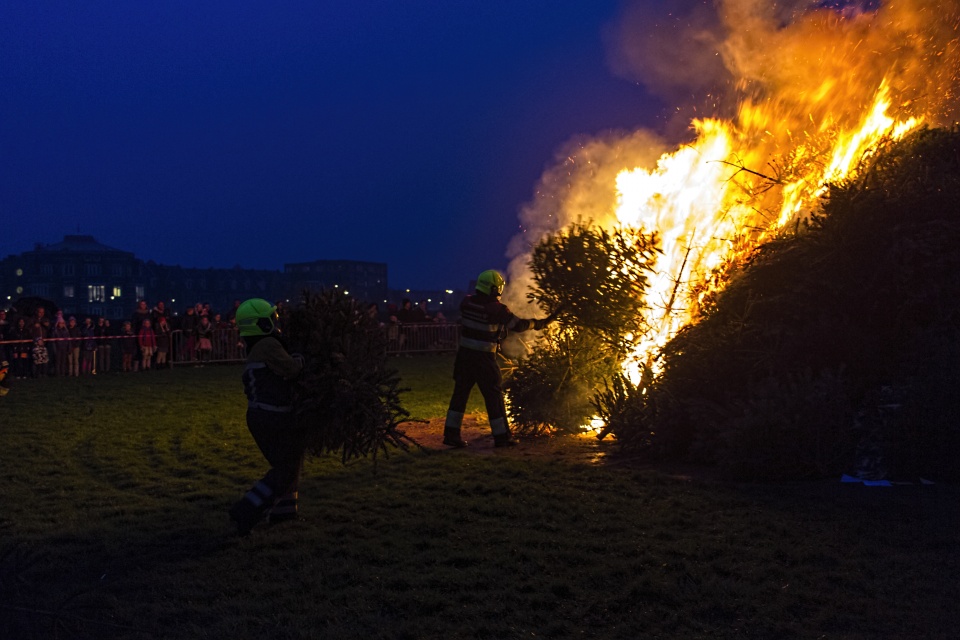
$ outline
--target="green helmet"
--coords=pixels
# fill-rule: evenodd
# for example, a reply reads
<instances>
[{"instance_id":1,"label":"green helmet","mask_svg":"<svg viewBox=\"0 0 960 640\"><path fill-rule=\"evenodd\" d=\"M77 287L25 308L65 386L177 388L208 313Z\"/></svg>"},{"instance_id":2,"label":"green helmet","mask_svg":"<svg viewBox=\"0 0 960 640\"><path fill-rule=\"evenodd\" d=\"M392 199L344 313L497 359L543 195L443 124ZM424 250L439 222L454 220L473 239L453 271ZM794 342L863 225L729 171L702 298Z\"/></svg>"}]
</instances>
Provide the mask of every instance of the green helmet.
<instances>
[{"instance_id":1,"label":"green helmet","mask_svg":"<svg viewBox=\"0 0 960 640\"><path fill-rule=\"evenodd\" d=\"M505 285L505 281L502 275L497 270L487 270L479 274L476 285L476 290L482 293L489 295L500 296L502 293Z\"/></svg>"},{"instance_id":2,"label":"green helmet","mask_svg":"<svg viewBox=\"0 0 960 640\"><path fill-rule=\"evenodd\" d=\"M248 337L268 335L274 331L277 317L277 308L266 300L258 298L254 298L245 301L237 308L236 319L240 337Z\"/></svg>"}]
</instances>

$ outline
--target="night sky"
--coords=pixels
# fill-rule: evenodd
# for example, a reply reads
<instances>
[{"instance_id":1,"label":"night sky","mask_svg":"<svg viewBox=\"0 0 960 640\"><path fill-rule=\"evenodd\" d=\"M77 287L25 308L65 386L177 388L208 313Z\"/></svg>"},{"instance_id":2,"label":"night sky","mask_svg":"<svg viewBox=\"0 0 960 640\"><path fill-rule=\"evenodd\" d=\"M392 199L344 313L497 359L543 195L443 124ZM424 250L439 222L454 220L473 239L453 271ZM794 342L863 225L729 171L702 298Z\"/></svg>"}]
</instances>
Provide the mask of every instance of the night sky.
<instances>
[{"instance_id":1,"label":"night sky","mask_svg":"<svg viewBox=\"0 0 960 640\"><path fill-rule=\"evenodd\" d=\"M609 129L656 128L662 106L641 86L611 72L606 34L624 9L619 0L382 0L253 2L249 0L70 2L4 0L0 5L0 255L16 254L79 232L146 260L186 266L282 269L284 263L328 258L388 262L391 288L464 288L480 269L505 266L508 242L519 231L518 210L533 197L538 179L563 144L578 134L595 135Z\"/></svg>"}]
</instances>

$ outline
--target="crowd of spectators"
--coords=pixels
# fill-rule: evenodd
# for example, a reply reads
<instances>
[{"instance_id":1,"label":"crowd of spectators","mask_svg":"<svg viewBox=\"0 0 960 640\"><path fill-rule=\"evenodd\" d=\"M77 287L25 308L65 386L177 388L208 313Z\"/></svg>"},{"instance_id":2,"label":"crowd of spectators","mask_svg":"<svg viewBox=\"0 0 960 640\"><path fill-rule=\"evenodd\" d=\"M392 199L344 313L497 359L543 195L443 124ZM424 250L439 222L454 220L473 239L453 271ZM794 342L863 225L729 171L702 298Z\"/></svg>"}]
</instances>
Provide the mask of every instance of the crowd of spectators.
<instances>
[{"instance_id":1,"label":"crowd of spectators","mask_svg":"<svg viewBox=\"0 0 960 640\"><path fill-rule=\"evenodd\" d=\"M0 359L8 362L11 376L15 378L66 377L108 373L113 371L134 372L168 368L175 362L189 362L202 367L216 359L243 359L243 345L238 336L235 317L239 300L224 314L212 310L209 304L199 303L187 308L182 315L173 314L162 300L151 308L146 300L140 300L129 319L113 322L101 316L76 317L39 305L28 313L0 310Z\"/></svg>"},{"instance_id":2,"label":"crowd of spectators","mask_svg":"<svg viewBox=\"0 0 960 640\"><path fill-rule=\"evenodd\" d=\"M399 308L391 304L387 311L387 321L385 325L389 344L392 351L402 353L420 349L428 343L435 343L440 335L430 330L430 324L446 324L447 320L442 313L438 311L434 314L429 313L426 300L421 300L415 307L411 300L404 298ZM432 347L439 347L443 345L433 344Z\"/></svg>"},{"instance_id":3,"label":"crowd of spectators","mask_svg":"<svg viewBox=\"0 0 960 640\"><path fill-rule=\"evenodd\" d=\"M187 363L200 367L219 360L241 360L245 357L244 346L238 335L235 316L241 300L234 301L233 307L224 313L216 312L207 303L197 303L174 315L162 300L151 307L146 300L140 300L129 319L117 321L98 316L78 317L39 305L25 313L0 310L0 359L9 362L9 375L14 378L71 377L119 372L136 372L170 368L175 363ZM431 327L448 324L441 312L429 313L426 299L414 306L411 300L405 298L399 307L391 303L383 313L375 302L366 309L385 331L391 352L399 353L432 350L448 347L452 334L431 331ZM277 302L282 324L285 308L282 302Z\"/></svg>"}]
</instances>

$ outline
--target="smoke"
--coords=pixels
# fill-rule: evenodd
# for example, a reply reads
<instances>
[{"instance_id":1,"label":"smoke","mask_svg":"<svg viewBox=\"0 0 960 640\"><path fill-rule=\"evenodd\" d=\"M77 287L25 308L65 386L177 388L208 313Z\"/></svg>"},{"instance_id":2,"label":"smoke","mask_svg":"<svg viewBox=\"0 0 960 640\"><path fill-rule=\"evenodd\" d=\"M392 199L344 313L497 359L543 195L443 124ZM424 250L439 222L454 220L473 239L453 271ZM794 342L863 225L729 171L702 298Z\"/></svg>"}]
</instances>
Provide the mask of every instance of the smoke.
<instances>
[{"instance_id":1,"label":"smoke","mask_svg":"<svg viewBox=\"0 0 960 640\"><path fill-rule=\"evenodd\" d=\"M718 106L713 102L716 97L726 95L732 79L721 55L725 32L714 6L701 0L683 0L663 6L646 2L637 2L627 5L617 23L609 27L605 34L609 64L614 73L645 86L647 90L683 112L691 107L714 108ZM679 117L689 120L688 113Z\"/></svg>"},{"instance_id":2,"label":"smoke","mask_svg":"<svg viewBox=\"0 0 960 640\"><path fill-rule=\"evenodd\" d=\"M883 81L889 87L893 117L921 116L933 125L954 123L960 114L958 83L960 64L960 0L836 1L789 0L773 3L768 0L680 0L664 3L636 0L625 5L620 18L604 32L612 70L670 102L676 117L661 131L605 132L594 137L573 139L558 153L554 164L543 174L532 199L519 213L523 231L512 240L507 253L510 262L505 300L521 315L539 315L526 299L532 279L528 263L532 247L545 235L576 221L612 225L616 202L615 177L622 169L652 168L661 155L691 138L691 118L714 117L736 122L742 139L760 168L775 154L789 153L798 139L811 139L836 126L850 127L859 121Z\"/></svg>"},{"instance_id":3,"label":"smoke","mask_svg":"<svg viewBox=\"0 0 960 640\"><path fill-rule=\"evenodd\" d=\"M907 103L940 123L954 122L957 112L958 24L960 1L916 0L846 2L742 0L683 0L662 5L636 1L627 5L617 23L606 32L611 70L627 79L641 83L675 107L681 126L694 117L733 118L744 100L782 100L788 113L794 105L799 112L835 90L850 100L850 112L858 111L871 94L861 90L862 85L876 86L886 77L901 105Z\"/></svg>"},{"instance_id":4,"label":"smoke","mask_svg":"<svg viewBox=\"0 0 960 640\"><path fill-rule=\"evenodd\" d=\"M525 295L534 284L528 264L533 247L547 234L552 233L574 222L594 223L607 227L615 222L616 189L615 184L616 175L625 167L640 164L653 164L669 147L657 134L647 130L638 130L633 132L609 131L594 137L580 137L572 139L557 153L554 164L541 176L533 200L522 208L519 216L523 231L512 239L507 252L510 263L508 269L509 286L504 292L504 300L518 315L543 316L548 310L530 304Z\"/></svg>"}]
</instances>

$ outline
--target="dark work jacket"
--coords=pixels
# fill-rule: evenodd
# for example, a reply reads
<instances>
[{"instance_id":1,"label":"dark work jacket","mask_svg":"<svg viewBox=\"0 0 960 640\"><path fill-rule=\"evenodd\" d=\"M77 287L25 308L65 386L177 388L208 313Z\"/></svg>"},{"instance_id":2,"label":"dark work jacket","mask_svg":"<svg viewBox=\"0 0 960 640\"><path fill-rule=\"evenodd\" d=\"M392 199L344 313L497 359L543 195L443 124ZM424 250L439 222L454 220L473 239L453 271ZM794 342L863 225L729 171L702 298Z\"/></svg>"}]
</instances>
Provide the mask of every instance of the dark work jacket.
<instances>
[{"instance_id":1,"label":"dark work jacket","mask_svg":"<svg viewBox=\"0 0 960 640\"><path fill-rule=\"evenodd\" d=\"M248 398L248 408L277 412L291 412L294 395L292 381L300 373L302 366L301 362L293 358L274 336L267 336L258 340L250 349L243 377L244 390Z\"/></svg>"},{"instance_id":2,"label":"dark work jacket","mask_svg":"<svg viewBox=\"0 0 960 640\"><path fill-rule=\"evenodd\" d=\"M460 304L461 326L460 347L473 350L495 353L498 345L503 330L519 332L526 331L533 326L534 320L521 318L514 315L507 306L501 303L496 297L478 292L476 294L465 297Z\"/></svg>"}]
</instances>

